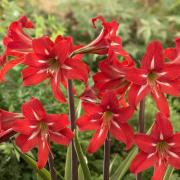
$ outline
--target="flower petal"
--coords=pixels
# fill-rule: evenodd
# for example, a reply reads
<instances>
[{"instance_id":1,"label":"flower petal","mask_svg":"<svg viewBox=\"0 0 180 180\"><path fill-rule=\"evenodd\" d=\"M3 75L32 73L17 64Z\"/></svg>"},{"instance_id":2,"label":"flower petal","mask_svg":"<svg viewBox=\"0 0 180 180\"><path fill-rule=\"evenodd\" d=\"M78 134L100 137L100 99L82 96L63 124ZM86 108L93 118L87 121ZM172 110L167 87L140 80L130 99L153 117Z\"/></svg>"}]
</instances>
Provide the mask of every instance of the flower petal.
<instances>
[{"instance_id":1,"label":"flower petal","mask_svg":"<svg viewBox=\"0 0 180 180\"><path fill-rule=\"evenodd\" d=\"M44 138L39 138L38 141L38 158L37 167L41 169L42 168L45 166L48 159L48 157L50 149L47 139L48 138L42 137Z\"/></svg>"},{"instance_id":2,"label":"flower petal","mask_svg":"<svg viewBox=\"0 0 180 180\"><path fill-rule=\"evenodd\" d=\"M138 133L140 134L136 134L134 137L135 144L140 148L140 150L146 153L152 153L156 151L155 147L152 145L156 142L154 140L151 136L143 134L142 134Z\"/></svg>"},{"instance_id":3,"label":"flower petal","mask_svg":"<svg viewBox=\"0 0 180 180\"><path fill-rule=\"evenodd\" d=\"M169 116L169 106L167 101L164 95L160 90L159 88L154 88L151 93L151 95L153 98L155 102L157 107L161 113L166 114L164 115Z\"/></svg>"},{"instance_id":4,"label":"flower petal","mask_svg":"<svg viewBox=\"0 0 180 180\"><path fill-rule=\"evenodd\" d=\"M166 170L167 166L166 165L162 165L160 166L156 165L154 168L154 172L153 175L152 180L162 180Z\"/></svg>"},{"instance_id":5,"label":"flower petal","mask_svg":"<svg viewBox=\"0 0 180 180\"><path fill-rule=\"evenodd\" d=\"M46 69L37 68L31 67L27 67L29 68L25 68L22 72L23 80L23 85L26 86L30 86L35 85L40 83L49 77L48 73L47 73Z\"/></svg>"},{"instance_id":6,"label":"flower petal","mask_svg":"<svg viewBox=\"0 0 180 180\"><path fill-rule=\"evenodd\" d=\"M25 135L19 135L16 139L16 145L20 148L23 153L25 153L29 151L35 147L38 143L38 139L37 136L32 137L34 138L29 138L29 136Z\"/></svg>"},{"instance_id":7,"label":"flower petal","mask_svg":"<svg viewBox=\"0 0 180 180\"><path fill-rule=\"evenodd\" d=\"M59 131L69 125L70 121L69 123L68 116L65 114L48 114L46 117L47 124L52 131Z\"/></svg>"},{"instance_id":8,"label":"flower petal","mask_svg":"<svg viewBox=\"0 0 180 180\"><path fill-rule=\"evenodd\" d=\"M108 133L108 127L102 124L100 128L96 131L92 138L90 142L87 150L89 153L93 153L97 151L102 145L104 143Z\"/></svg>"},{"instance_id":9,"label":"flower petal","mask_svg":"<svg viewBox=\"0 0 180 180\"><path fill-rule=\"evenodd\" d=\"M126 149L129 149L130 148L132 144L133 134L133 129L126 123L122 123L124 124L114 121L115 120L111 120L111 124L110 129L111 134L118 140L124 142L126 145Z\"/></svg>"},{"instance_id":10,"label":"flower petal","mask_svg":"<svg viewBox=\"0 0 180 180\"><path fill-rule=\"evenodd\" d=\"M76 123L77 125L80 130L81 131L96 130L100 127L101 123L100 119L99 119L94 116L94 119L92 115L83 115L85 116L81 116L78 120L77 118Z\"/></svg>"},{"instance_id":11,"label":"flower petal","mask_svg":"<svg viewBox=\"0 0 180 180\"><path fill-rule=\"evenodd\" d=\"M148 158L148 154L140 151L136 156L134 160L132 162L130 167L130 171L133 173L138 173L151 167L156 163L157 159L155 155L152 156Z\"/></svg>"},{"instance_id":12,"label":"flower petal","mask_svg":"<svg viewBox=\"0 0 180 180\"><path fill-rule=\"evenodd\" d=\"M100 105L95 103L89 102L82 102L83 109L87 115L89 115L99 113L103 111Z\"/></svg>"},{"instance_id":13,"label":"flower petal","mask_svg":"<svg viewBox=\"0 0 180 180\"><path fill-rule=\"evenodd\" d=\"M146 52L143 57L141 62L142 68L149 70L159 70L163 68L164 62L163 53L163 49L162 45L160 41L153 41L149 43L147 47Z\"/></svg>"},{"instance_id":14,"label":"flower petal","mask_svg":"<svg viewBox=\"0 0 180 180\"><path fill-rule=\"evenodd\" d=\"M162 139L161 140L165 139L166 140L172 137L173 135L173 128L170 121L166 116L161 113L157 113L156 116L155 124L154 124L151 132L151 136L155 139L158 140Z\"/></svg>"},{"instance_id":15,"label":"flower petal","mask_svg":"<svg viewBox=\"0 0 180 180\"><path fill-rule=\"evenodd\" d=\"M59 71L57 72L56 72L51 80L51 86L53 95L56 99L57 100L62 103L65 103L66 101L65 97L61 90L60 89L59 84L60 86L61 78L61 72Z\"/></svg>"},{"instance_id":16,"label":"flower petal","mask_svg":"<svg viewBox=\"0 0 180 180\"><path fill-rule=\"evenodd\" d=\"M46 117L46 113L42 105L39 100L35 98L31 98L29 102L24 103L21 108L22 108L22 112L24 116L31 120L35 120L39 121L45 118Z\"/></svg>"}]
</instances>

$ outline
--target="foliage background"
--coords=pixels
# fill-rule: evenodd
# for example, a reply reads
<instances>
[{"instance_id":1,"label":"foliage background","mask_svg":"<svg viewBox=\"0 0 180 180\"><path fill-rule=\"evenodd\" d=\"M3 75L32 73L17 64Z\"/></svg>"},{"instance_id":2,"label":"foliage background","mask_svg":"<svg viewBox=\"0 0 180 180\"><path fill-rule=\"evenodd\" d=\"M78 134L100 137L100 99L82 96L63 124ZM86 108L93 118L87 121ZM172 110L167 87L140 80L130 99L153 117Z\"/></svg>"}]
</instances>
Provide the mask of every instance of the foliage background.
<instances>
[{"instance_id":1,"label":"foliage background","mask_svg":"<svg viewBox=\"0 0 180 180\"><path fill-rule=\"evenodd\" d=\"M0 40L5 34L9 23L15 20L21 15L25 15L31 19L36 25L36 29L30 32L34 37L45 35L49 35L54 39L59 34L72 35L76 44L85 44L97 36L98 32L93 29L89 19L98 15L103 15L106 19L110 21L114 19L120 23L119 34L122 38L124 47L138 63L144 53L146 45L151 39L160 39L163 43L164 47L170 46L174 46L173 41L175 37L180 36L180 0L103 0L52 0L0 0ZM46 110L50 113L56 113L67 112L67 107L59 104L55 101L51 94L51 89L46 82L34 87L23 87L21 84L20 71L23 66L18 66L9 72L7 78L6 83L0 85L0 108L12 111L20 111L20 105L32 96L39 98L45 106ZM4 143L0 145L0 180L10 179L17 180L30 180L38 178L26 164L14 151L13 146L9 143ZM93 155L87 155L91 172L94 180L102 179L102 167L103 151L102 149ZM180 103L179 98L168 97L171 108L171 117L175 131L180 131ZM111 169L112 173L119 163L128 153L123 151L124 145L112 139L111 144L111 159L116 161L115 165ZM52 145L55 156L55 163L59 174L64 175L64 168L66 148L58 145ZM156 111L151 98L146 98L146 129L148 129L154 117ZM102 59L94 55L84 56L85 63L88 63L93 71L97 72L97 63ZM81 133L80 136L82 146L85 152L92 133ZM149 180L152 174L152 168L143 173L143 179ZM136 113L130 122L133 126L136 131L138 114ZM82 84L75 82L77 94L81 93L83 88ZM124 180L134 180L135 176L128 172ZM177 170L173 175L172 180L176 180L180 179L180 174ZM0 41L0 52L3 51L2 41ZM32 154L37 154L35 149Z\"/></svg>"}]
</instances>

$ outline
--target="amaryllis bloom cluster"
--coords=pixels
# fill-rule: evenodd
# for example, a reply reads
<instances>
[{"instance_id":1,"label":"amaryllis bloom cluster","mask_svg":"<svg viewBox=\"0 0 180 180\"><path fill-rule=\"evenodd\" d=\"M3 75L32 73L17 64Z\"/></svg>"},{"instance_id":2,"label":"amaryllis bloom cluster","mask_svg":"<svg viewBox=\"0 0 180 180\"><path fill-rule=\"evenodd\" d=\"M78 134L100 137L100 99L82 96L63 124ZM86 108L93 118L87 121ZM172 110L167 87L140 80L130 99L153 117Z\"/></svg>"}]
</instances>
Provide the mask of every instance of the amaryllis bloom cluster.
<instances>
[{"instance_id":1,"label":"amaryllis bloom cluster","mask_svg":"<svg viewBox=\"0 0 180 180\"><path fill-rule=\"evenodd\" d=\"M180 169L180 133L173 133L173 129L170 121L166 116L161 113L157 113L155 122L154 124L150 135L141 134L139 133L134 136L134 140L135 144L139 147L140 151L135 158L132 163L130 168L131 172L136 173L138 173L153 166L154 168L154 174L152 178L152 180L161 180L163 177L167 167L169 165L177 169Z\"/></svg>"},{"instance_id":2,"label":"amaryllis bloom cluster","mask_svg":"<svg viewBox=\"0 0 180 180\"><path fill-rule=\"evenodd\" d=\"M141 64L141 68L137 69L138 68L134 68L130 69L126 75L126 79L132 82L133 83L128 93L130 106L131 105L132 105L136 106L148 93L150 93L156 103L157 108L163 113L168 116L169 116L169 108L168 103L164 94L169 94L173 96L179 96L180 91L179 90L180 80L179 82L180 76L180 65L175 63L171 64L165 62L165 59L163 55L163 48L160 42L158 41L152 41L148 46L145 54L142 59Z\"/></svg>"},{"instance_id":3,"label":"amaryllis bloom cluster","mask_svg":"<svg viewBox=\"0 0 180 180\"><path fill-rule=\"evenodd\" d=\"M77 55L71 58L71 54L77 47L72 44L72 37L66 37L58 36L55 41L56 42L51 41L49 37L46 36L32 40L33 52L27 55L24 62L28 67L22 71L23 83L24 86L30 86L38 84L47 79L49 79L51 84L53 94L56 99L61 102L66 102L65 96L63 94L60 89L60 83L67 89L67 79L73 79L80 80L86 82L88 78L88 74L89 70L87 65L81 61L81 55Z\"/></svg>"},{"instance_id":4,"label":"amaryllis bloom cluster","mask_svg":"<svg viewBox=\"0 0 180 180\"><path fill-rule=\"evenodd\" d=\"M93 153L97 151L105 141L109 133L118 140L124 142L126 145L128 150L130 148L132 144L133 134L133 129L128 125L128 121L131 117L133 114L134 110L132 107L128 107L120 108L118 99L117 98L115 93L113 92L108 92L103 95L103 96L99 103L91 102L82 102L83 109L85 113L85 114L80 117L81 118L77 119L76 123L80 131L85 131L94 130L95 132L92 138L88 147L88 151L89 153Z\"/></svg>"},{"instance_id":5,"label":"amaryllis bloom cluster","mask_svg":"<svg viewBox=\"0 0 180 180\"><path fill-rule=\"evenodd\" d=\"M3 43L5 47L5 51L1 57L0 58L0 64L4 66L3 67L0 74L0 80L4 80L3 79L8 70L12 68L16 65L20 63L23 63L24 58L28 53L32 51L32 37L31 37L23 30L26 29L31 29L34 27L33 23L24 16L23 16L19 18L19 20L12 22L9 27L7 33L3 40ZM11 60L7 61L8 57L11 57Z\"/></svg>"},{"instance_id":6,"label":"amaryllis bloom cluster","mask_svg":"<svg viewBox=\"0 0 180 180\"><path fill-rule=\"evenodd\" d=\"M103 16L98 16L92 19L93 27L96 28L96 24L95 24L97 20L100 20L103 27L98 37L87 45L79 49L74 52L76 54L88 53L95 54L103 55L108 54L108 51L112 51L118 54L122 54L124 55L128 54L122 47L122 41L120 37L118 36L117 35L119 25L116 21L106 22L106 21Z\"/></svg>"},{"instance_id":7,"label":"amaryllis bloom cluster","mask_svg":"<svg viewBox=\"0 0 180 180\"><path fill-rule=\"evenodd\" d=\"M73 137L73 134L71 130L67 127L69 124L68 116L65 114L47 114L39 100L35 98L31 98L30 100L22 105L22 112L23 118L15 121L12 126L13 130L19 133L21 133L17 136L16 140L16 144L21 150L24 153L29 151L33 148L37 146L38 148L38 160L37 164L38 168L43 168L45 165L48 159L48 154L51 153L50 144L51 141L56 142L54 143L61 144L67 146L71 141Z\"/></svg>"}]
</instances>

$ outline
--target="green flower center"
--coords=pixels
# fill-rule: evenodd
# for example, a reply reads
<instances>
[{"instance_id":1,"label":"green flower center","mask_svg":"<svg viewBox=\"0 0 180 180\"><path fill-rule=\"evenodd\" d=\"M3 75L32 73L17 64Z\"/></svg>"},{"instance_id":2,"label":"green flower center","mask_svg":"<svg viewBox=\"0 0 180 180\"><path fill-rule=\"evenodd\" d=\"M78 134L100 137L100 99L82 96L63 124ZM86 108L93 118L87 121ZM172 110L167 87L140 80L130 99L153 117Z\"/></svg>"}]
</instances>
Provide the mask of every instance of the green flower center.
<instances>
[{"instance_id":1,"label":"green flower center","mask_svg":"<svg viewBox=\"0 0 180 180\"><path fill-rule=\"evenodd\" d=\"M48 127L45 122L40 122L39 121L38 126L41 131L42 132L43 132L47 131Z\"/></svg>"},{"instance_id":2,"label":"green flower center","mask_svg":"<svg viewBox=\"0 0 180 180\"><path fill-rule=\"evenodd\" d=\"M148 75L148 79L151 81L153 81L157 79L157 74L154 72L150 72Z\"/></svg>"},{"instance_id":3,"label":"green flower center","mask_svg":"<svg viewBox=\"0 0 180 180\"><path fill-rule=\"evenodd\" d=\"M50 59L48 63L49 67L48 68L48 72L52 74L55 72L57 72L57 70L58 70L60 65L58 60L56 58L54 59Z\"/></svg>"},{"instance_id":4,"label":"green flower center","mask_svg":"<svg viewBox=\"0 0 180 180\"><path fill-rule=\"evenodd\" d=\"M164 161L166 161L167 156L168 152L168 149L169 147L167 143L168 142L162 141L158 143L157 143L156 147L159 157Z\"/></svg>"},{"instance_id":5,"label":"green flower center","mask_svg":"<svg viewBox=\"0 0 180 180\"><path fill-rule=\"evenodd\" d=\"M108 125L108 127L111 119L112 119L113 115L113 113L109 111L106 111L105 113L104 111L103 118L105 125Z\"/></svg>"}]
</instances>

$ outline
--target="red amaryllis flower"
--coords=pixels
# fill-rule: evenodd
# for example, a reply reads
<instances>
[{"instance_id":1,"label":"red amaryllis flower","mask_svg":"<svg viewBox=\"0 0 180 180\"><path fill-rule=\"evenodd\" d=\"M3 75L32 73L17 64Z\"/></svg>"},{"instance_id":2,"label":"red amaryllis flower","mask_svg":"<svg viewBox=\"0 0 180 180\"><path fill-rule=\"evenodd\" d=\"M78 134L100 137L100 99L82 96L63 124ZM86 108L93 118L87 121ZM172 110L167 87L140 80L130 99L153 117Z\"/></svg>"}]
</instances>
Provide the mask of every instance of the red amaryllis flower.
<instances>
[{"instance_id":1,"label":"red amaryllis flower","mask_svg":"<svg viewBox=\"0 0 180 180\"><path fill-rule=\"evenodd\" d=\"M7 34L4 38L3 41L3 43L5 47L6 48L4 53L0 58L0 64L5 66L1 69L0 78L2 80L9 69L13 68L16 65L23 62L24 58L24 56L28 53L32 51L32 39L24 30L24 28L30 29L34 27L33 26L32 22L28 20L25 16L23 16L18 19L20 20L11 23L8 29ZM6 59L9 56L13 57L13 60L8 61L5 65Z\"/></svg>"},{"instance_id":2,"label":"red amaryllis flower","mask_svg":"<svg viewBox=\"0 0 180 180\"><path fill-rule=\"evenodd\" d=\"M47 114L44 109L40 102L36 99L35 98L31 98L29 102L23 104L22 107L22 112L24 116L24 119L20 120L16 120L15 124L14 122L13 130L20 133L20 134L16 139L16 145L20 147L21 151L25 153L29 151L36 146L38 146L38 160L37 164L38 168L43 168L45 165L48 159L48 155L51 150L50 149L50 141L52 141L58 144L67 145L69 144L73 137L73 135L72 131L68 128L67 127L69 123L68 118L66 114Z\"/></svg>"},{"instance_id":3,"label":"red amaryllis flower","mask_svg":"<svg viewBox=\"0 0 180 180\"><path fill-rule=\"evenodd\" d=\"M133 83L129 92L129 102L130 104L135 106L139 103L141 99L147 95L150 92L153 98L156 103L158 109L163 113L168 116L169 116L169 109L167 101L164 95L164 93L166 93L174 96L178 96L179 94L179 86L180 80L179 82L180 73L179 68L180 70L180 65L172 64L165 63L165 61L163 55L163 49L161 43L158 41L153 41L148 45L147 50L143 58L142 57L141 68L139 69L133 68L128 71L125 78Z\"/></svg>"},{"instance_id":4,"label":"red amaryllis flower","mask_svg":"<svg viewBox=\"0 0 180 180\"><path fill-rule=\"evenodd\" d=\"M22 71L23 81L23 85L28 86L35 85L41 82L46 79L50 79L53 94L55 98L61 102L66 102L65 98L63 94L59 88L60 83L66 87L67 87L67 79L75 79L85 81L87 81L88 77L88 73L89 71L88 66L84 63L79 60L83 56L78 55L73 57L69 57L72 52L76 47L72 45L72 37L66 37L58 36L54 43L47 37L43 37L36 39L32 41L34 52L27 55L24 63L29 66Z\"/></svg>"},{"instance_id":5,"label":"red amaryllis flower","mask_svg":"<svg viewBox=\"0 0 180 180\"><path fill-rule=\"evenodd\" d=\"M117 22L116 21L106 22L106 21L103 16L98 16L94 18L93 17L92 22L95 29L96 27L96 25L95 24L97 20L100 20L102 23L103 28L102 29L98 37L90 43L74 52L77 54L81 53L91 53L103 55L108 53L109 48L110 49L119 54L127 54L122 48L121 38L117 36L118 26L119 26Z\"/></svg>"},{"instance_id":6,"label":"red amaryllis flower","mask_svg":"<svg viewBox=\"0 0 180 180\"><path fill-rule=\"evenodd\" d=\"M79 127L80 131L85 131L94 130L96 131L92 138L88 147L88 151L89 153L93 153L97 151L104 142L108 134L109 131L116 139L125 143L127 147L127 149L131 147L132 142L133 132L132 128L129 126L127 122L131 117L134 111L133 108L129 107L123 108L119 108L119 103L117 98L116 97L115 93L111 92L108 92L104 94L100 103L84 102L82 103L85 114L76 121L77 126Z\"/></svg>"},{"instance_id":7,"label":"red amaryllis flower","mask_svg":"<svg viewBox=\"0 0 180 180\"><path fill-rule=\"evenodd\" d=\"M14 134L13 128L12 128L15 121L16 120L22 118L22 115L19 113L14 113L10 112L0 109L0 142L4 141L10 137L10 136Z\"/></svg>"},{"instance_id":8,"label":"red amaryllis flower","mask_svg":"<svg viewBox=\"0 0 180 180\"><path fill-rule=\"evenodd\" d=\"M120 94L124 94L127 88L129 87L130 83L130 82L125 79L126 72L135 65L134 64L133 60L130 57L129 55L124 57L125 59L121 62L119 62L118 57L112 52L110 52L109 56L105 60L100 62L99 65L100 72L96 73L93 77L93 79L95 83L94 88L99 90L101 94L102 93L103 93L107 90L115 90Z\"/></svg>"},{"instance_id":9,"label":"red amaryllis flower","mask_svg":"<svg viewBox=\"0 0 180 180\"><path fill-rule=\"evenodd\" d=\"M176 38L175 42L176 46L175 48L169 48L165 49L164 53L167 58L173 62L170 63L180 63L180 38Z\"/></svg>"},{"instance_id":10,"label":"red amaryllis flower","mask_svg":"<svg viewBox=\"0 0 180 180\"><path fill-rule=\"evenodd\" d=\"M134 138L135 144L139 147L140 151L136 156L132 163L130 168L131 172L136 173L138 173L153 166L154 166L154 174L152 178L152 180L160 180L162 179L168 164L177 169L180 169L180 133L177 133L173 134L173 129L171 123L168 118L161 113L156 114L156 119L155 124L154 124L150 135L140 134L141 133L136 134Z\"/></svg>"}]
</instances>

